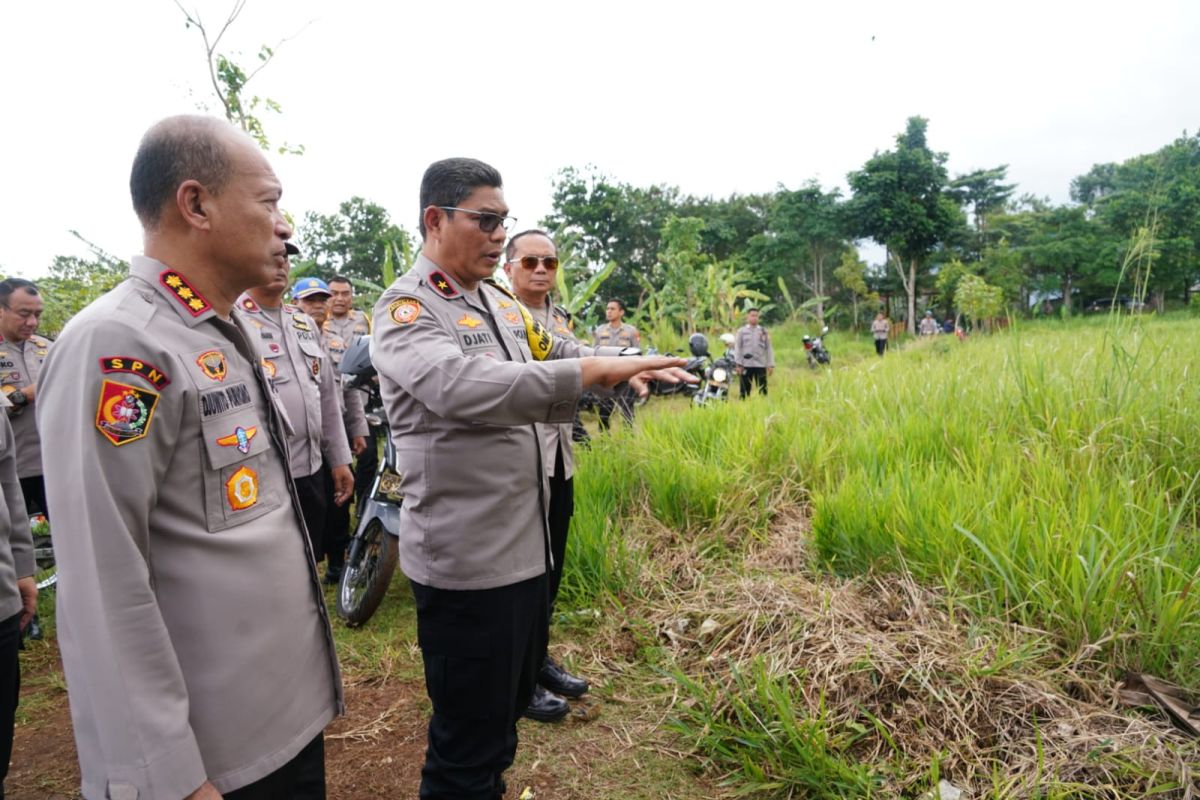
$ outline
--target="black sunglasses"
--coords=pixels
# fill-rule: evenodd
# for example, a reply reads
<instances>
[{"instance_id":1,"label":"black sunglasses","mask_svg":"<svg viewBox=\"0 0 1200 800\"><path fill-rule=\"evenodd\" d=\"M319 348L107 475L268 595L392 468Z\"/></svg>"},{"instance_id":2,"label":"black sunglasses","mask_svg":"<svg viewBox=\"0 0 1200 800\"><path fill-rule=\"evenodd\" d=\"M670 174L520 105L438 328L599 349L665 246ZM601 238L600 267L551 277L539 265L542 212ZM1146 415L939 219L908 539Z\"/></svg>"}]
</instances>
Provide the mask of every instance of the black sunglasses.
<instances>
[{"instance_id":1,"label":"black sunglasses","mask_svg":"<svg viewBox=\"0 0 1200 800\"><path fill-rule=\"evenodd\" d=\"M485 233L493 233L497 227L502 226L506 232L511 231L517 221L515 217L500 215L496 213L456 207L440 206L438 208L447 211L459 211L469 214L474 215L477 219L480 230Z\"/></svg>"}]
</instances>

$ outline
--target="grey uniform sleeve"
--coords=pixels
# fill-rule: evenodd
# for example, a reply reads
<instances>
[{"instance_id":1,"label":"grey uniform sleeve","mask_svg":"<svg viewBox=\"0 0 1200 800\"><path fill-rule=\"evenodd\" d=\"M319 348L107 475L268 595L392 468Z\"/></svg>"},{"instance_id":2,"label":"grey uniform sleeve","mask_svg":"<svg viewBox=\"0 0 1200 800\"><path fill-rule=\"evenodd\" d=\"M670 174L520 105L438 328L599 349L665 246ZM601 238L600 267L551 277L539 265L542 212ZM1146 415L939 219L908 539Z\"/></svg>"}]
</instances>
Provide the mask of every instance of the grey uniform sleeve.
<instances>
[{"instance_id":1,"label":"grey uniform sleeve","mask_svg":"<svg viewBox=\"0 0 1200 800\"><path fill-rule=\"evenodd\" d=\"M765 365L769 368L774 368L775 364L772 344L769 332L765 332L765 336L764 336L766 344L765 351Z\"/></svg>"},{"instance_id":2,"label":"grey uniform sleeve","mask_svg":"<svg viewBox=\"0 0 1200 800\"><path fill-rule=\"evenodd\" d=\"M184 797L206 781L206 771L189 719L189 699L183 675L150 579L149 515L160 500L156 494L176 450L183 417L182 374L160 392L139 376L121 373L119 382L144 391L143 401L155 400L144 436L115 446L97 429L97 405L106 384L96 361L113 352L136 356L161 365L175 363L142 335L118 323L98 323L72 330L74 337L53 349L46 362L38 408L43 432L44 473L49 504L53 508L56 558L60 579L57 586L57 616L75 725L86 724L96 731L109 782L133 785L146 798ZM200 458L200 449L190 448L186 457Z\"/></svg>"},{"instance_id":3,"label":"grey uniform sleeve","mask_svg":"<svg viewBox=\"0 0 1200 800\"><path fill-rule=\"evenodd\" d=\"M365 437L369 436L369 429L365 415L364 392L358 389L343 388L344 405L343 420L346 433L348 438Z\"/></svg>"},{"instance_id":4,"label":"grey uniform sleeve","mask_svg":"<svg viewBox=\"0 0 1200 800\"><path fill-rule=\"evenodd\" d=\"M341 385L335 375L332 362L327 354L322 356L319 377L319 386L322 416L322 452L329 466L333 467L351 464L351 455L341 408Z\"/></svg>"},{"instance_id":5,"label":"grey uniform sleeve","mask_svg":"<svg viewBox=\"0 0 1200 800\"><path fill-rule=\"evenodd\" d=\"M581 391L581 367L575 359L523 363L464 353L455 335L429 309L419 313L414 321L404 324L395 323L381 300L375 322L375 364L379 372L438 416L451 420L513 426L537 422L571 422Z\"/></svg>"},{"instance_id":6,"label":"grey uniform sleeve","mask_svg":"<svg viewBox=\"0 0 1200 800\"><path fill-rule=\"evenodd\" d=\"M742 340L741 330L739 329L734 336L733 359L735 365L741 366L742 364L741 344Z\"/></svg>"},{"instance_id":7,"label":"grey uniform sleeve","mask_svg":"<svg viewBox=\"0 0 1200 800\"><path fill-rule=\"evenodd\" d=\"M33 575L35 571L35 564L29 518L16 470L15 444L11 426L6 415L0 417L0 483L8 509L11 525L8 544L11 552L17 579Z\"/></svg>"}]
</instances>

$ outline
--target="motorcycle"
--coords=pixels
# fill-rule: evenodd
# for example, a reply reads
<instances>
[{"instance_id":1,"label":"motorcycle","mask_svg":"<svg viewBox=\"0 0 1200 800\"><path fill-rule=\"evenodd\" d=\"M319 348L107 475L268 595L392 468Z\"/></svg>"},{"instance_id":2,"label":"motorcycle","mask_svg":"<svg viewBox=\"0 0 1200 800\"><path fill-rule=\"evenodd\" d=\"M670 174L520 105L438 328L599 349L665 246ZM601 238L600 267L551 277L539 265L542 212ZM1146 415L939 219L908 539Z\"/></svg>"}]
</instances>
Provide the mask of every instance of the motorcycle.
<instances>
[{"instance_id":1,"label":"motorcycle","mask_svg":"<svg viewBox=\"0 0 1200 800\"><path fill-rule=\"evenodd\" d=\"M823 336L829 332L829 326L823 326L820 336L812 337L806 335L802 337L804 348L806 352L807 361L810 368L815 369L820 365L830 365L830 355L823 343Z\"/></svg>"},{"instance_id":2,"label":"motorcycle","mask_svg":"<svg viewBox=\"0 0 1200 800\"><path fill-rule=\"evenodd\" d=\"M734 362L732 349L734 342L734 334L726 333L721 335L720 339L727 346L723 355L704 368L702 382L693 397L693 402L698 406L704 406L711 402L727 400L731 381L734 373ZM694 334L689 341L689 347L700 357L708 358L708 343L703 334Z\"/></svg>"},{"instance_id":3,"label":"motorcycle","mask_svg":"<svg viewBox=\"0 0 1200 800\"><path fill-rule=\"evenodd\" d=\"M397 461L395 449L388 431L386 416L370 356L371 336L365 335L356 339L345 352L340 367L342 373L351 377L351 387L368 390L369 396L365 410L370 426L383 429L384 450L369 491L358 499L356 529L348 545L346 558L338 588L336 607L337 613L351 627L357 627L368 621L381 603L397 565L400 509L402 504L401 479L396 467Z\"/></svg>"},{"instance_id":4,"label":"motorcycle","mask_svg":"<svg viewBox=\"0 0 1200 800\"><path fill-rule=\"evenodd\" d=\"M707 349L707 341L703 334L695 333L689 339L689 346L692 356L681 369L697 378L697 383L689 383L682 381L674 383L656 380L651 382L649 388L650 394L658 396L667 396L679 394L690 397L696 394L704 382L705 368L708 362ZM647 350L646 355L656 355L657 351L654 347ZM666 353L668 357L674 353Z\"/></svg>"},{"instance_id":5,"label":"motorcycle","mask_svg":"<svg viewBox=\"0 0 1200 800\"><path fill-rule=\"evenodd\" d=\"M48 518L43 514L33 514L29 519L34 546L35 572L34 576L36 587L40 591L53 587L57 582L58 577Z\"/></svg>"}]
</instances>

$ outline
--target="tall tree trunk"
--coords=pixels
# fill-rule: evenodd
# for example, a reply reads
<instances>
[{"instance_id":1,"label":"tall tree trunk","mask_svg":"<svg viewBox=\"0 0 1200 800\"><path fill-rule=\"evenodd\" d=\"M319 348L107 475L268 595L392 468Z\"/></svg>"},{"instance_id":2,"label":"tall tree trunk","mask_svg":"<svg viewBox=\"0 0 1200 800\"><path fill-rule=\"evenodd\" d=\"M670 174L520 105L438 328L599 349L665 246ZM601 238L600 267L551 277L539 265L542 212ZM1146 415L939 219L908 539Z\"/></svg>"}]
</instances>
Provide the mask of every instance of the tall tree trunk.
<instances>
[{"instance_id":1,"label":"tall tree trunk","mask_svg":"<svg viewBox=\"0 0 1200 800\"><path fill-rule=\"evenodd\" d=\"M907 298L907 315L906 326L910 334L916 335L915 305L916 293L916 274L918 259L914 257L910 260L908 274L904 271L902 259L888 249L888 255L902 282Z\"/></svg>"},{"instance_id":2,"label":"tall tree trunk","mask_svg":"<svg viewBox=\"0 0 1200 800\"><path fill-rule=\"evenodd\" d=\"M1071 299L1072 287L1072 282L1071 277L1067 276L1063 281L1061 287L1063 298L1063 308L1067 316L1071 315L1072 307Z\"/></svg>"}]
</instances>

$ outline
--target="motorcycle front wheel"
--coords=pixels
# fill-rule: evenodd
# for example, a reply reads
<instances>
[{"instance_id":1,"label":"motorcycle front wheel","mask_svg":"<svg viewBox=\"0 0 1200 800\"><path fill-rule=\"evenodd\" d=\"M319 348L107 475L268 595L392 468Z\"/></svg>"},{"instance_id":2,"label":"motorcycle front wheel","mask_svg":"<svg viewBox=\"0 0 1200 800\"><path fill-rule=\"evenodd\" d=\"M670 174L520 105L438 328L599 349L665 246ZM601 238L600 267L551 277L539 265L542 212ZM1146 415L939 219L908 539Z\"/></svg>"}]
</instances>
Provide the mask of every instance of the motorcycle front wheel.
<instances>
[{"instance_id":1,"label":"motorcycle front wheel","mask_svg":"<svg viewBox=\"0 0 1200 800\"><path fill-rule=\"evenodd\" d=\"M368 523L359 542L353 542L340 581L337 602L337 613L351 627L357 627L367 622L377 609L386 593L397 562L398 552L398 541L387 532L379 518L373 518Z\"/></svg>"}]
</instances>

